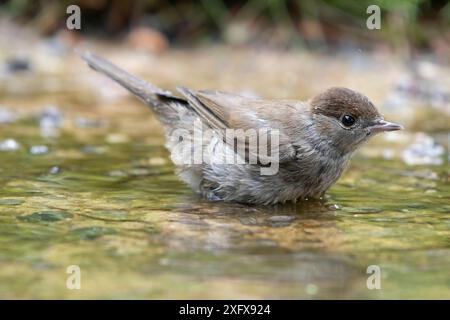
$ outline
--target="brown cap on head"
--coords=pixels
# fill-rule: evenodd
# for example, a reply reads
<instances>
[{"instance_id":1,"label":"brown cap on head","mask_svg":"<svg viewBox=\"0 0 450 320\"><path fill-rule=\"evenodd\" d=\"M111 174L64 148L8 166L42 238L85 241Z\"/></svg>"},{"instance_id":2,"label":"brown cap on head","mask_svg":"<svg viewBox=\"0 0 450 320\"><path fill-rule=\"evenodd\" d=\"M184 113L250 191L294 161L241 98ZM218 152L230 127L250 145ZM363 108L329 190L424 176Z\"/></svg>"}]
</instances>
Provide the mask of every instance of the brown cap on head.
<instances>
[{"instance_id":1,"label":"brown cap on head","mask_svg":"<svg viewBox=\"0 0 450 320\"><path fill-rule=\"evenodd\" d=\"M345 88L335 87L329 89L322 93L317 95L310 101L312 112L317 114L321 114L332 117L338 118L347 113L357 117L371 118L375 118L380 116L379 112L367 97L355 91Z\"/></svg>"}]
</instances>

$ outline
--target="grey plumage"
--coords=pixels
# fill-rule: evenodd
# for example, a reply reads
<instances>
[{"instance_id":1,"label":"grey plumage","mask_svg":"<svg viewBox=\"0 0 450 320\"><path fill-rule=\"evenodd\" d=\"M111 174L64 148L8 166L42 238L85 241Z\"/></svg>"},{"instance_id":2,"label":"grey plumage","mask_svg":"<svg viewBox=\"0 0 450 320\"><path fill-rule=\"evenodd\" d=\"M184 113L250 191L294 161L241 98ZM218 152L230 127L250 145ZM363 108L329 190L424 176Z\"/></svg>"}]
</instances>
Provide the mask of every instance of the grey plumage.
<instances>
[{"instance_id":1,"label":"grey plumage","mask_svg":"<svg viewBox=\"0 0 450 320\"><path fill-rule=\"evenodd\" d=\"M257 204L267 204L321 197L338 179L346 167L353 151L375 133L380 131L397 130L402 127L384 121L374 106L365 96L345 88L333 88L317 96L309 102L302 102L291 100L275 100L253 99L234 94L216 91L198 91L180 87L181 98L168 91L163 90L120 69L101 58L86 52L82 57L92 68L103 73L126 88L150 106L164 127L167 139L166 146L171 153L171 158L177 166L178 175L194 190L210 200L232 201ZM250 130L263 128L269 130L276 130L279 134L279 148L278 173L273 175L261 175L261 163L227 164L213 161L239 152L230 143L223 143L228 129ZM183 163L183 159L192 155L196 137L192 133L195 125L200 125L213 130L212 134L200 141L206 161L200 163ZM351 114L353 118L357 118L357 122L349 128L342 125L342 115ZM176 131L189 132L191 141L184 141L181 145ZM246 158L242 153L235 156Z\"/></svg>"}]
</instances>

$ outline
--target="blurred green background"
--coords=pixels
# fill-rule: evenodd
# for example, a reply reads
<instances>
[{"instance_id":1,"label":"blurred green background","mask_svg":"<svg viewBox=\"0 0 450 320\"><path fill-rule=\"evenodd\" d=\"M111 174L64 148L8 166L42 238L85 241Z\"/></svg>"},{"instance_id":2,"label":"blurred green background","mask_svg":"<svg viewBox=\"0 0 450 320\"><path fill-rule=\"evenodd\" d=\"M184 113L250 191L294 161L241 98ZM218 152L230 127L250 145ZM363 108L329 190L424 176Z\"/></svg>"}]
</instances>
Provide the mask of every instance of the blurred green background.
<instances>
[{"instance_id":1,"label":"blurred green background","mask_svg":"<svg viewBox=\"0 0 450 320\"><path fill-rule=\"evenodd\" d=\"M45 35L52 35L65 28L66 7L72 3L81 7L83 24L80 33L86 35L121 39L135 28L146 27L159 32L171 45L188 46L218 42L224 42L236 45L261 45L282 48L300 46L323 50L355 44L364 48L371 48L380 46L401 47L404 51L405 45L416 50L431 50L443 55L449 55L450 39L450 6L447 0L402 0L398 1L376 0L351 1L325 0L316 1L312 0L292 1L258 0L241 1L219 0L186 1L180 0L165 1L161 0L86 0L68 1L46 0L31 1L21 0L0 0L2 14L24 24L31 25ZM380 6L382 22L381 30L367 30L366 21L369 15L366 11L367 7L374 4Z\"/></svg>"}]
</instances>

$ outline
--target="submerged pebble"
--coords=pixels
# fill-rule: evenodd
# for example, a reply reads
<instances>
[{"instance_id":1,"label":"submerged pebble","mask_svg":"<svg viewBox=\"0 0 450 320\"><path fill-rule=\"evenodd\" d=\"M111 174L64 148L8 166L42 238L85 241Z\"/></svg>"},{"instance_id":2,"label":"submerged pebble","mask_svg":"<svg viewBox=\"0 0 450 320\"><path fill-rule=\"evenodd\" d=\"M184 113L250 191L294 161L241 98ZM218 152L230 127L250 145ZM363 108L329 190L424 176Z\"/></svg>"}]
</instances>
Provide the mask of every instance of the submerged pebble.
<instances>
[{"instance_id":1,"label":"submerged pebble","mask_svg":"<svg viewBox=\"0 0 450 320\"><path fill-rule=\"evenodd\" d=\"M272 222L290 222L294 220L296 218L292 216L282 215L277 215L275 216L271 216L268 220Z\"/></svg>"},{"instance_id":2,"label":"submerged pebble","mask_svg":"<svg viewBox=\"0 0 450 320\"><path fill-rule=\"evenodd\" d=\"M158 166L165 165L167 163L166 159L165 159L161 157L155 157L148 159L148 165Z\"/></svg>"},{"instance_id":3,"label":"submerged pebble","mask_svg":"<svg viewBox=\"0 0 450 320\"><path fill-rule=\"evenodd\" d=\"M17 118L16 113L11 110L8 108L4 107L0 107L0 124L11 123L15 122Z\"/></svg>"},{"instance_id":4,"label":"submerged pebble","mask_svg":"<svg viewBox=\"0 0 450 320\"><path fill-rule=\"evenodd\" d=\"M404 174L404 175L421 179L432 180L439 180L439 177L437 173L431 170L427 169L426 170L416 171L406 171Z\"/></svg>"},{"instance_id":5,"label":"submerged pebble","mask_svg":"<svg viewBox=\"0 0 450 320\"><path fill-rule=\"evenodd\" d=\"M90 215L97 218L109 219L112 220L117 220L126 219L128 216L128 212L124 210L96 210Z\"/></svg>"},{"instance_id":6,"label":"submerged pebble","mask_svg":"<svg viewBox=\"0 0 450 320\"><path fill-rule=\"evenodd\" d=\"M133 168L129 170L129 174L135 176L143 176L148 175L152 172L151 171L145 168Z\"/></svg>"},{"instance_id":7,"label":"submerged pebble","mask_svg":"<svg viewBox=\"0 0 450 320\"><path fill-rule=\"evenodd\" d=\"M49 152L49 148L47 146L43 145L36 145L31 147L29 152L31 153L29 154L36 155L47 154Z\"/></svg>"},{"instance_id":8,"label":"submerged pebble","mask_svg":"<svg viewBox=\"0 0 450 320\"><path fill-rule=\"evenodd\" d=\"M0 151L9 152L18 150L20 147L20 145L16 140L12 139L5 139L7 140L0 141Z\"/></svg>"},{"instance_id":9,"label":"submerged pebble","mask_svg":"<svg viewBox=\"0 0 450 320\"><path fill-rule=\"evenodd\" d=\"M121 170L114 170L109 172L109 176L114 177L123 177L127 176L127 173Z\"/></svg>"},{"instance_id":10,"label":"submerged pebble","mask_svg":"<svg viewBox=\"0 0 450 320\"><path fill-rule=\"evenodd\" d=\"M126 135L118 133L107 134L106 141L109 143L114 144L125 143L129 141L129 137Z\"/></svg>"},{"instance_id":11,"label":"submerged pebble","mask_svg":"<svg viewBox=\"0 0 450 320\"><path fill-rule=\"evenodd\" d=\"M25 202L24 200L18 199L11 199L8 198L4 199L0 199L0 205L19 205Z\"/></svg>"},{"instance_id":12,"label":"submerged pebble","mask_svg":"<svg viewBox=\"0 0 450 320\"><path fill-rule=\"evenodd\" d=\"M306 293L311 296L313 296L317 294L319 290L319 287L315 284L308 284L305 288Z\"/></svg>"},{"instance_id":13,"label":"submerged pebble","mask_svg":"<svg viewBox=\"0 0 450 320\"><path fill-rule=\"evenodd\" d=\"M79 117L75 119L75 126L78 128L99 128L104 127L104 122L100 120L95 119L91 119Z\"/></svg>"},{"instance_id":14,"label":"submerged pebble","mask_svg":"<svg viewBox=\"0 0 450 320\"><path fill-rule=\"evenodd\" d=\"M74 229L71 233L79 238L83 240L92 240L102 236L105 235L115 234L116 232L115 230L110 228L100 227L94 226L96 227L86 227Z\"/></svg>"},{"instance_id":15,"label":"submerged pebble","mask_svg":"<svg viewBox=\"0 0 450 320\"><path fill-rule=\"evenodd\" d=\"M41 134L46 137L53 137L58 136L59 132L59 128L61 127L63 119L62 113L58 107L52 105L46 107L42 113L40 117L39 124L41 130Z\"/></svg>"},{"instance_id":16,"label":"submerged pebble","mask_svg":"<svg viewBox=\"0 0 450 320\"><path fill-rule=\"evenodd\" d=\"M274 215L276 216L272 216L268 219L270 226L275 227L285 227L290 225L295 218L296 217L284 215Z\"/></svg>"},{"instance_id":17,"label":"submerged pebble","mask_svg":"<svg viewBox=\"0 0 450 320\"><path fill-rule=\"evenodd\" d=\"M57 174L63 171L62 170L61 168L57 166L54 166L49 169L49 174Z\"/></svg>"},{"instance_id":18,"label":"submerged pebble","mask_svg":"<svg viewBox=\"0 0 450 320\"><path fill-rule=\"evenodd\" d=\"M98 146L89 145L82 147L81 151L84 153L89 154L103 154L106 152L107 148L104 146Z\"/></svg>"},{"instance_id":19,"label":"submerged pebble","mask_svg":"<svg viewBox=\"0 0 450 320\"><path fill-rule=\"evenodd\" d=\"M433 138L423 133L419 133L415 135L414 143L402 152L402 158L405 163L409 165L441 165L443 161L442 157L445 151L443 146L439 145L435 142Z\"/></svg>"},{"instance_id":20,"label":"submerged pebble","mask_svg":"<svg viewBox=\"0 0 450 320\"><path fill-rule=\"evenodd\" d=\"M42 211L40 212L35 212L29 215L21 216L18 217L18 219L23 221L30 222L54 222L64 220L73 217L73 215L64 211Z\"/></svg>"},{"instance_id":21,"label":"submerged pebble","mask_svg":"<svg viewBox=\"0 0 450 320\"><path fill-rule=\"evenodd\" d=\"M9 58L6 62L6 68L9 73L28 71L32 68L28 59L24 57L12 57L14 58Z\"/></svg>"},{"instance_id":22,"label":"submerged pebble","mask_svg":"<svg viewBox=\"0 0 450 320\"><path fill-rule=\"evenodd\" d=\"M383 209L375 207L345 207L343 210L346 212L350 213L361 214L370 214L379 213L383 212Z\"/></svg>"}]
</instances>

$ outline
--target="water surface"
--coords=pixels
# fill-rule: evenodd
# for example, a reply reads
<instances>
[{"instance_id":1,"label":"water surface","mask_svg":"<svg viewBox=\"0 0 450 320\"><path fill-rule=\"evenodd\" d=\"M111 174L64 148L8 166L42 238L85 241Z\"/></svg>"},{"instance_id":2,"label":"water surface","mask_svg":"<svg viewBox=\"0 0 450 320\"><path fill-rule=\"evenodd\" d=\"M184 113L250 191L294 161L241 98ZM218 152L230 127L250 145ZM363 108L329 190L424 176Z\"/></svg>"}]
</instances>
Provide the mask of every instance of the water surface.
<instances>
[{"instance_id":1,"label":"water surface","mask_svg":"<svg viewBox=\"0 0 450 320\"><path fill-rule=\"evenodd\" d=\"M346 173L323 200L266 207L207 202L196 196L177 178L163 145L162 131L149 111L138 102L119 93L111 97L117 88L96 78L90 82L98 91L79 90L69 72L68 76L54 74L19 76L15 76L3 93L2 103L20 114L18 120L0 125L0 140L13 139L21 145L17 150L0 152L0 298L326 298L450 298L450 195L448 158L439 165L408 165L398 156L407 143L382 137L377 138L356 155ZM369 265L378 265L382 271L381 290L369 290L366 285ZM48 103L56 104L62 118L54 129L41 122ZM68 290L66 268L77 264L81 269L81 290ZM12 83L41 81L34 93L31 85L28 96ZM50 79L58 83L54 92L42 91L41 85ZM445 146L446 132L441 131L431 135ZM33 146L47 146L45 152L34 154L29 150ZM181 78L177 72L172 77L160 78L160 84ZM106 97L98 98L101 86L106 86ZM388 147L395 157L382 156ZM196 52L181 54L195 59ZM172 59L179 62L180 53L175 53Z\"/></svg>"}]
</instances>

